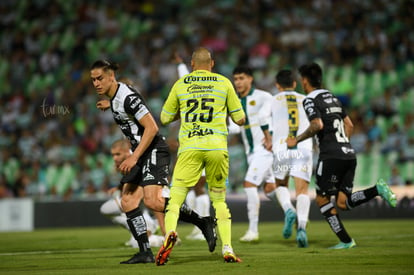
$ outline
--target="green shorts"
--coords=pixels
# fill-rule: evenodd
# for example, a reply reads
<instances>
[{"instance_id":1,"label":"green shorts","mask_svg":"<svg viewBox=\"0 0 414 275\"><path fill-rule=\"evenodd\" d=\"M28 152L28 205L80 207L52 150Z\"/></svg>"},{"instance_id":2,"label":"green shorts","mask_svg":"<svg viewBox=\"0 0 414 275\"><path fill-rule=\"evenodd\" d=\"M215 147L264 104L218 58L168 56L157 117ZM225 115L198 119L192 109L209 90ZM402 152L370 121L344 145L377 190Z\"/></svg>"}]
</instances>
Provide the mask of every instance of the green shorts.
<instances>
[{"instance_id":1,"label":"green shorts","mask_svg":"<svg viewBox=\"0 0 414 275\"><path fill-rule=\"evenodd\" d=\"M172 182L173 186L188 187L193 187L198 181L201 176L203 169L205 169L207 183L210 188L215 187L224 188L226 184L226 180L228 176L229 168L229 159L227 150L190 150L183 152L179 155L174 169Z\"/></svg>"}]
</instances>

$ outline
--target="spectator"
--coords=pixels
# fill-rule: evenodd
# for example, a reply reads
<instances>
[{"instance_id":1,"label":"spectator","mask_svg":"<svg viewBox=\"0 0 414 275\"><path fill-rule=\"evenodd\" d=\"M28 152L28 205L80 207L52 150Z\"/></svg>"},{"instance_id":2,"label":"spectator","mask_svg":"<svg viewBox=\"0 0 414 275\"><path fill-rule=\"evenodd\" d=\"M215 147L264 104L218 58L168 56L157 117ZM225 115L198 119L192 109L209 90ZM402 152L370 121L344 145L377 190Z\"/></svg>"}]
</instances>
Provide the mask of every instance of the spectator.
<instances>
[{"instance_id":1,"label":"spectator","mask_svg":"<svg viewBox=\"0 0 414 275\"><path fill-rule=\"evenodd\" d=\"M397 166L394 165L391 170L391 175L388 181L390 185L395 186L404 186L405 183L403 178L401 177L400 172Z\"/></svg>"},{"instance_id":2,"label":"spectator","mask_svg":"<svg viewBox=\"0 0 414 275\"><path fill-rule=\"evenodd\" d=\"M387 136L381 148L381 153L386 154L390 152L398 152L404 148L403 144L404 144L405 140L405 136L396 122L394 122L391 126L388 131Z\"/></svg>"}]
</instances>

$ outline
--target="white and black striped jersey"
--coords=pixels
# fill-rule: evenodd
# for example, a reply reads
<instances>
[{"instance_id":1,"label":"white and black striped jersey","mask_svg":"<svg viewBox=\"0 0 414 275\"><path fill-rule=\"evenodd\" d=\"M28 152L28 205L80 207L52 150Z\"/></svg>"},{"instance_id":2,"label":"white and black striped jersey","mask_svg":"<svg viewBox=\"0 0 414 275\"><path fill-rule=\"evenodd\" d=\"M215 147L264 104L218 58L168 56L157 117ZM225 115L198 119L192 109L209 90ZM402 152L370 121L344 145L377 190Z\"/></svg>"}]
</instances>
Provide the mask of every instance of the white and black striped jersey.
<instances>
[{"instance_id":1,"label":"white and black striped jersey","mask_svg":"<svg viewBox=\"0 0 414 275\"><path fill-rule=\"evenodd\" d=\"M140 93L132 87L120 82L118 84L118 88L114 96L111 100L111 109L115 121L118 125L123 133L129 140L133 151L134 151L140 142L144 131L144 127L139 122L140 119L150 112L148 107ZM160 146L168 146L166 143L164 138L158 133L154 138L154 139L147 151L150 151L152 148Z\"/></svg>"},{"instance_id":2,"label":"white and black striped jersey","mask_svg":"<svg viewBox=\"0 0 414 275\"><path fill-rule=\"evenodd\" d=\"M317 89L308 94L303 103L304 108L310 122L315 118L321 118L324 128L317 133L317 138L319 145L320 153L319 157L321 160L326 159L355 159L355 153L349 141L349 139L346 135L344 125L344 119L347 115L339 100L328 90L321 89Z\"/></svg>"}]
</instances>

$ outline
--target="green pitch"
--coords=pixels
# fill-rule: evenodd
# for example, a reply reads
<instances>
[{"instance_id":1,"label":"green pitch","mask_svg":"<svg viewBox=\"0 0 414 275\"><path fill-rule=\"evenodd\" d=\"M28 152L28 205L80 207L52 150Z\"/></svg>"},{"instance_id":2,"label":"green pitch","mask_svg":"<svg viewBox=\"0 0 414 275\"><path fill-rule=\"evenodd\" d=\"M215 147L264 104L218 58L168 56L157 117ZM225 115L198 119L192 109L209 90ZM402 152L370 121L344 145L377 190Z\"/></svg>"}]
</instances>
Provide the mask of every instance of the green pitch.
<instances>
[{"instance_id":1,"label":"green pitch","mask_svg":"<svg viewBox=\"0 0 414 275\"><path fill-rule=\"evenodd\" d=\"M285 241L281 236L282 223L261 223L259 227L260 233L260 242L256 244L243 244L238 241L248 227L245 223L233 223L233 246L236 253L244 262L231 264L222 262L220 241L215 252L209 253L205 242L184 240L193 227L181 223L178 228L183 244L175 247L167 265L158 267L153 264L119 265L119 261L128 259L137 249L127 248L122 244L129 238L127 231L117 226L109 227L37 230L32 232L0 233L0 274L116 274L252 274L256 275L267 274L414 274L414 220L370 220L360 221L343 220L347 230L356 241L358 247L348 250L333 251L326 248L339 242L324 221L312 221L308 226L309 248L297 249L294 237ZM153 249L155 254L159 249Z\"/></svg>"}]
</instances>

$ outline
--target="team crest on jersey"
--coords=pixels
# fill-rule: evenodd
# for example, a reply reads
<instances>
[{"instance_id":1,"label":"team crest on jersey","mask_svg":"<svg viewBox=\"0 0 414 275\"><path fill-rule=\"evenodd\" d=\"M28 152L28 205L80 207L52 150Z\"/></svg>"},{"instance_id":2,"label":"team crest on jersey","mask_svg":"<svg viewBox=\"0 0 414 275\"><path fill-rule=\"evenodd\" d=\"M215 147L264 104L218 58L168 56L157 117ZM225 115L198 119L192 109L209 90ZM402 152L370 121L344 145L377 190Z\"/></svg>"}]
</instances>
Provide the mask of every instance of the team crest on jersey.
<instances>
[{"instance_id":1,"label":"team crest on jersey","mask_svg":"<svg viewBox=\"0 0 414 275\"><path fill-rule=\"evenodd\" d=\"M255 100L253 100L248 103L252 106L255 106L256 104Z\"/></svg>"}]
</instances>

